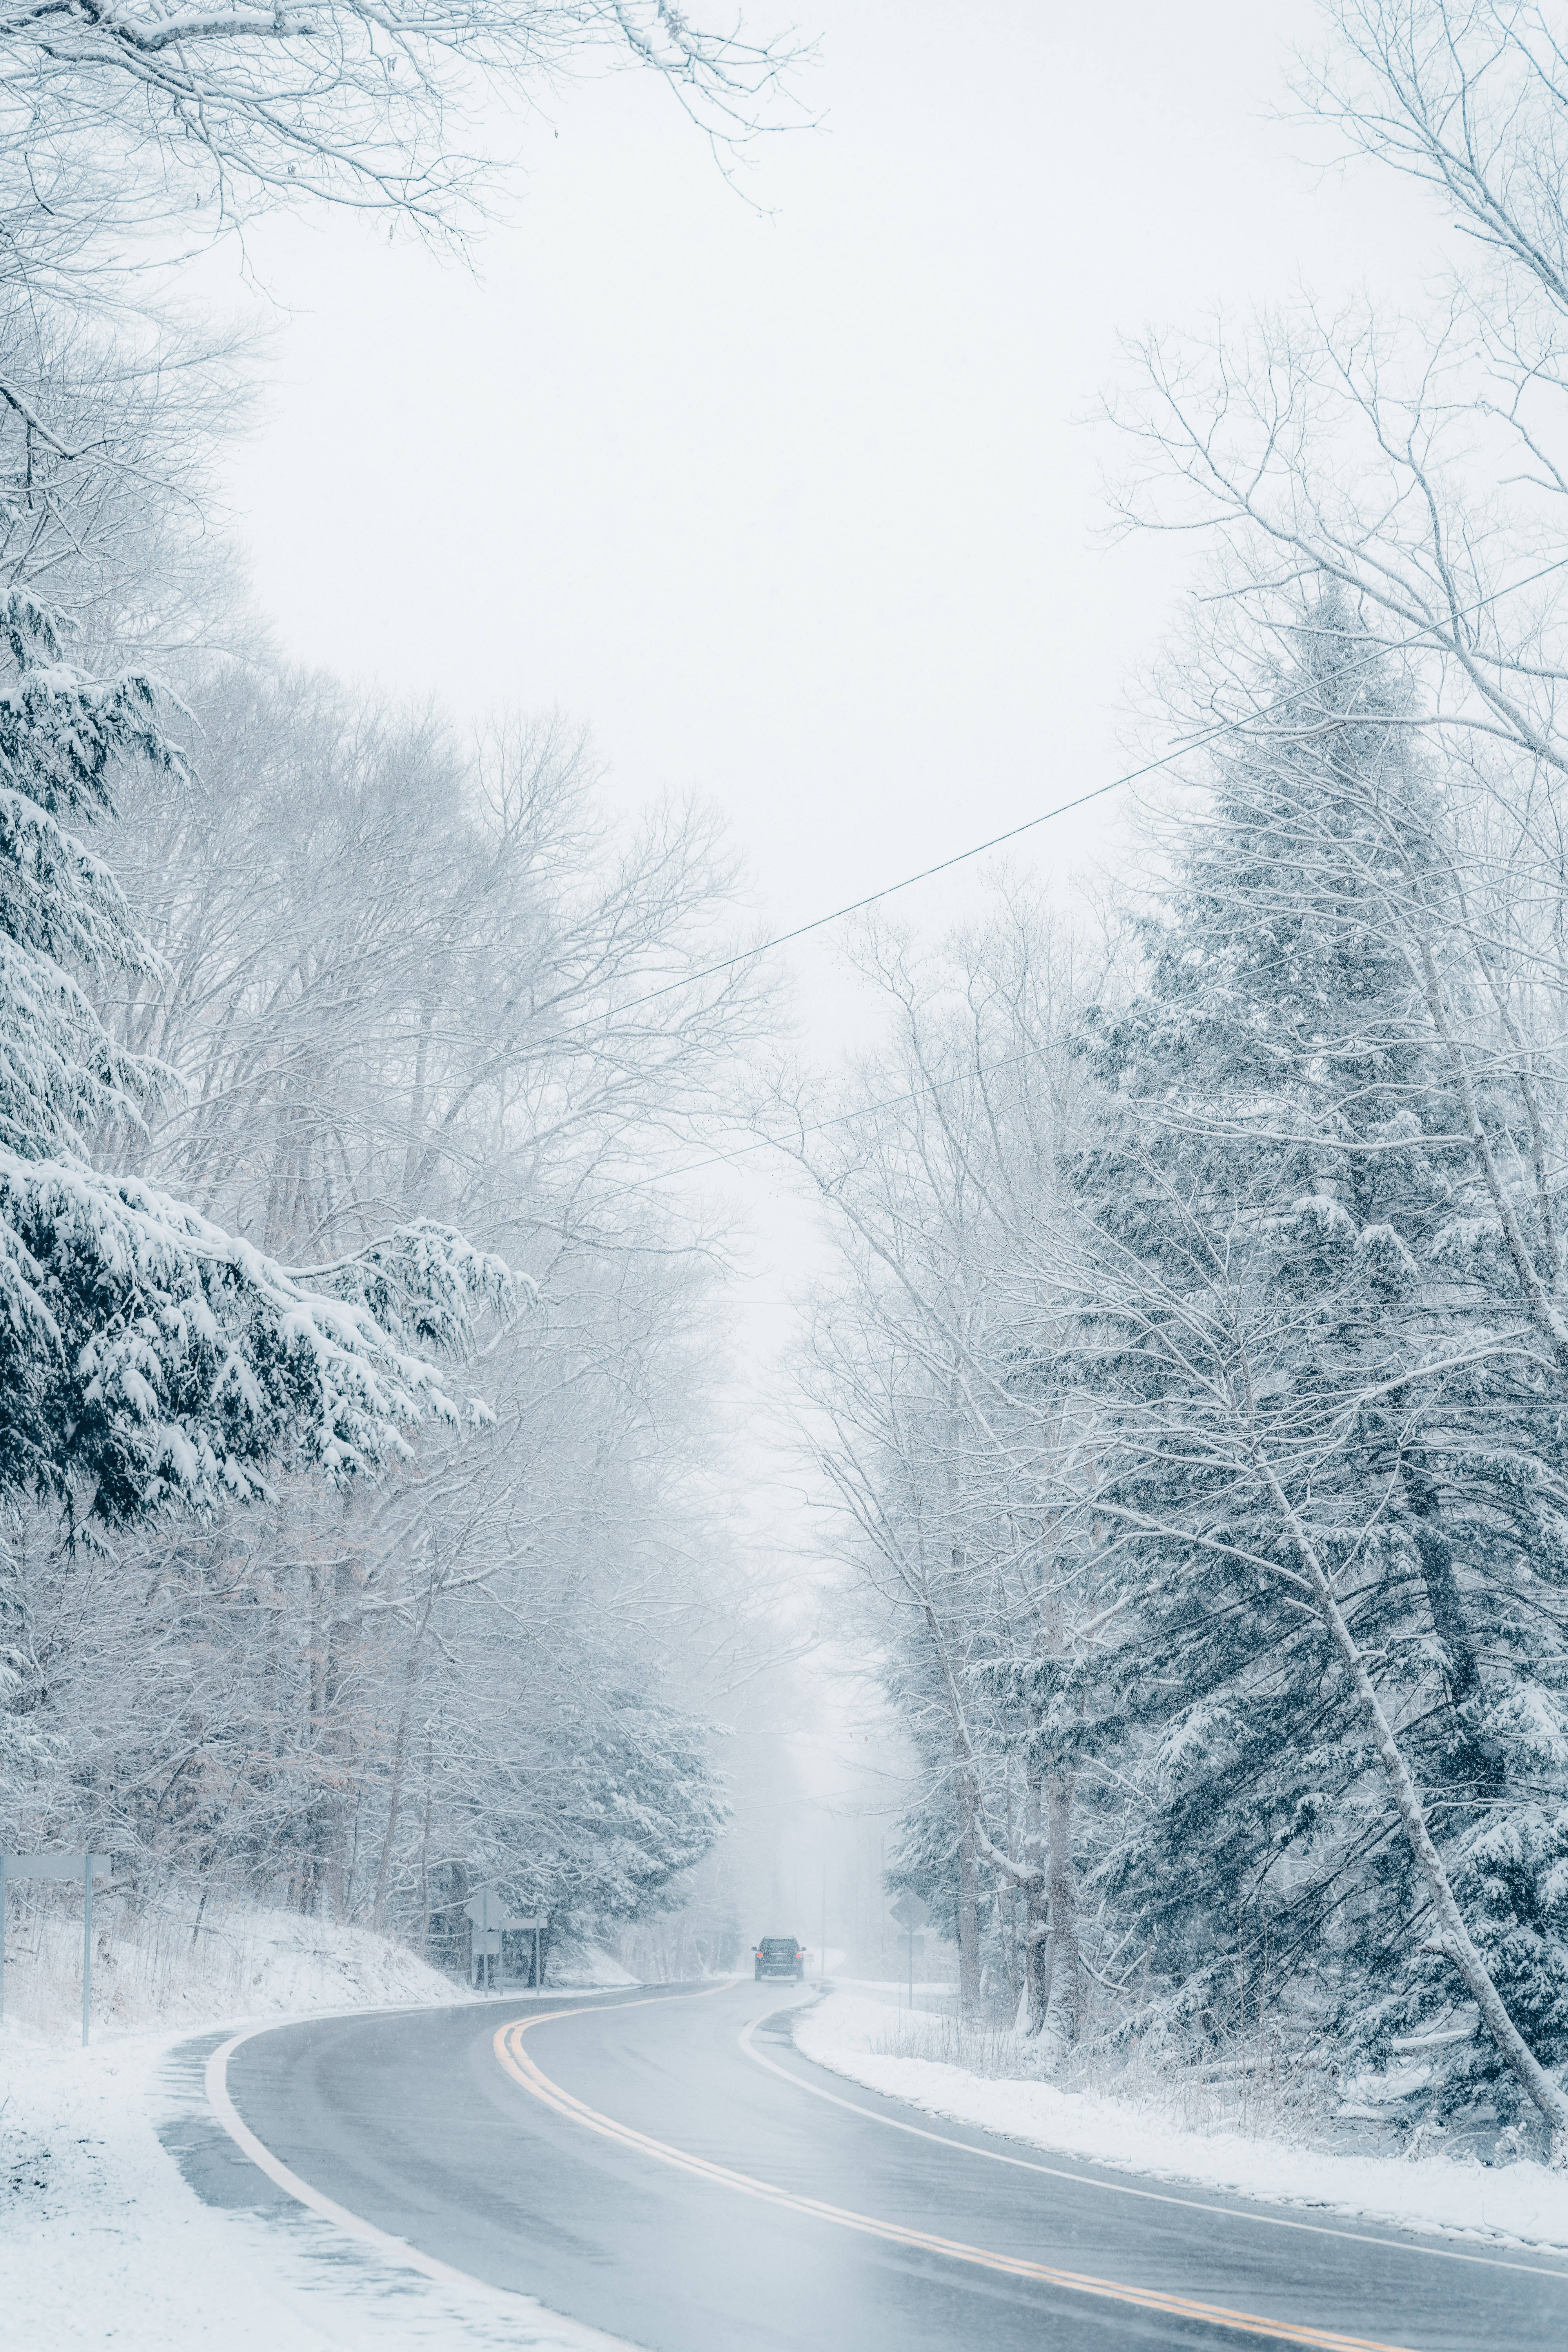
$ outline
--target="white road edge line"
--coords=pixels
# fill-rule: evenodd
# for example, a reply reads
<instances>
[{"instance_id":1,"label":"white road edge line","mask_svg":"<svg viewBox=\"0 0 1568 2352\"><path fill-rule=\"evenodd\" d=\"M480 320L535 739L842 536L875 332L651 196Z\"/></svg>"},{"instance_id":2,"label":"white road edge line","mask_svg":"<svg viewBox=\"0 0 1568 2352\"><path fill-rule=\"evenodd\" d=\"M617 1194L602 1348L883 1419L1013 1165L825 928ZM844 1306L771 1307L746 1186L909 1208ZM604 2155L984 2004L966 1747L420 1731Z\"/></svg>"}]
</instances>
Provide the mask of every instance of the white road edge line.
<instances>
[{"instance_id":1,"label":"white road edge line","mask_svg":"<svg viewBox=\"0 0 1568 2352\"><path fill-rule=\"evenodd\" d=\"M584 2352L641 2352L643 2348L558 2313L533 2297L500 2287L444 2263L344 2208L297 2175L268 2148L240 2116L227 2088L226 2073L229 2059L240 2046L261 2034L300 2021L287 2019L237 2032L211 2053L205 2070L205 2089L209 2105L225 2131L258 2168L295 2200L397 2266L416 2271L437 2284L456 2287L500 2304L521 2319L538 2319L543 2342L551 2336ZM340 2013L346 2018L366 2014L358 2011Z\"/></svg>"},{"instance_id":2,"label":"white road edge line","mask_svg":"<svg viewBox=\"0 0 1568 2352\"><path fill-rule=\"evenodd\" d=\"M1568 2282L1568 2271L1389 2237L1239 2208L1234 2208L1089 2176L966 2142L879 2112L804 2079L761 2053L751 2039L755 2031L776 2016L792 2014L802 2005L791 2004L748 2022L739 2036L740 2048L755 2063L806 2093L887 2126L981 2158L1111 2194L1179 2207L1188 2210L1441 2259Z\"/></svg>"}]
</instances>

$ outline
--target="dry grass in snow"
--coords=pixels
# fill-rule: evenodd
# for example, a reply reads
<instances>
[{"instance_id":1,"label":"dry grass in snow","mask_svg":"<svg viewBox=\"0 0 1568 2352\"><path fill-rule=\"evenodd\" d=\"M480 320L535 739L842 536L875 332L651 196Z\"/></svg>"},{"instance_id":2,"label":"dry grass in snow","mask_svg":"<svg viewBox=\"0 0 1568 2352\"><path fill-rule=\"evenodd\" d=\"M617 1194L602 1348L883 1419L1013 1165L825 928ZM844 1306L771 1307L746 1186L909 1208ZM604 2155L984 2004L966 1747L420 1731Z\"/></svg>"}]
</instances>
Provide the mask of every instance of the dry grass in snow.
<instances>
[{"instance_id":1,"label":"dry grass in snow","mask_svg":"<svg viewBox=\"0 0 1568 2352\"><path fill-rule=\"evenodd\" d=\"M258 2015L356 2006L447 2002L465 1999L464 1990L386 1937L279 1910L237 1909L171 1903L129 1913L122 1897L95 1900L92 2030L95 2036ZM68 2038L79 2022L82 1948L81 1895L73 1887L69 1905L51 1887L47 1906L10 1891L5 1975L5 2011L53 2038Z\"/></svg>"}]
</instances>

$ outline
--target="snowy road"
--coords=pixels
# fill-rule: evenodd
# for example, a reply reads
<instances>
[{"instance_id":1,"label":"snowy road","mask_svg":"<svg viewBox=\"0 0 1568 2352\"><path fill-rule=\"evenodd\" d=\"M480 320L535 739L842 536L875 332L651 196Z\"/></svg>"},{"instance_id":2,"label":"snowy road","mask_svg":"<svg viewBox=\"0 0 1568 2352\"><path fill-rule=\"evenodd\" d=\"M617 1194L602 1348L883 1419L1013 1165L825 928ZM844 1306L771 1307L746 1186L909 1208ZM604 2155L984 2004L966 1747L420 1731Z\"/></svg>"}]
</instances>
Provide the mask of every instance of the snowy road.
<instances>
[{"instance_id":1,"label":"snowy road","mask_svg":"<svg viewBox=\"0 0 1568 2352\"><path fill-rule=\"evenodd\" d=\"M563 2004L508 2002L290 2025L243 2042L226 2063L227 2091L243 2123L276 2160L332 2202L469 2276L538 2297L556 2310L655 2352L929 2352L983 2343L990 2352L1120 2352L1120 2347L1274 2342L1413 2347L1415 2352L1532 2352L1568 2341L1568 2263L1524 2253L1477 2253L1445 2242L1121 2176L928 2117L810 2065L794 2051L778 1987L749 1984ZM264 2205L279 2193L224 2144L186 2158L189 2176L216 2203Z\"/></svg>"}]
</instances>

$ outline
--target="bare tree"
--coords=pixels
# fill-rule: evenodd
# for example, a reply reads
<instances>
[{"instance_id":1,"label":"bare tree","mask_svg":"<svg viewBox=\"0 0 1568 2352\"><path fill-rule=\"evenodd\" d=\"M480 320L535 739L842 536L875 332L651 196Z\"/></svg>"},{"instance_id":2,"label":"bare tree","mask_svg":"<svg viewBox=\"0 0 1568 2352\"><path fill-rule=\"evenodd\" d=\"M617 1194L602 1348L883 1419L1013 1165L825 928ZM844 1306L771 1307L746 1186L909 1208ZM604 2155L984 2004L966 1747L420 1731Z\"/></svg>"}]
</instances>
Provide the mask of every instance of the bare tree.
<instances>
[{"instance_id":1,"label":"bare tree","mask_svg":"<svg viewBox=\"0 0 1568 2352\"><path fill-rule=\"evenodd\" d=\"M714 143L731 148L777 121L785 74L801 54L794 38L749 40L738 26L710 32L658 0L466 0L457 10L405 0L387 8L349 0L277 9L223 0L216 6L163 6L151 0L71 8L10 0L0 32L0 179L19 182L51 225L40 253L44 291L73 288L90 260L101 279L114 239L121 266L144 267L148 256L125 250L152 227L186 246L194 227L233 227L268 205L310 198L395 215L438 236L460 234L496 164L497 98L542 89L599 60L656 73Z\"/></svg>"},{"instance_id":2,"label":"bare tree","mask_svg":"<svg viewBox=\"0 0 1568 2352\"><path fill-rule=\"evenodd\" d=\"M308 1256L363 1262L439 1211L491 1237L531 1279L529 1314L468 1351L464 1381L483 1402L463 1426L427 1433L373 1491L349 1497L285 1476L256 1510L222 1509L199 1528L151 1528L109 1575L34 1529L28 1574L37 1734L58 1744L26 1800L40 1830L69 1823L162 1870L198 1867L251 1893L401 1927L450 1958L449 1913L478 1871L566 1927L653 1903L717 1830L717 1782L695 1720L724 1679L704 1659L736 1617L739 1570L700 1465L713 1451L705 1403L718 1235L686 1204L639 1181L683 1145L761 1018L763 998L740 971L680 984L710 960L732 874L699 814L665 810L616 838L595 808L585 747L559 723L510 724L467 750L433 717L371 711L326 680L212 672L190 689L205 720L206 770L125 794L113 845L136 915L158 939L157 959L101 1011L175 1078L141 1129L106 1124L100 1151L202 1198L238 1233ZM639 1756L647 1836L614 1829L617 1741ZM79 1727L100 1727L89 1771ZM635 1003L658 988L656 1020Z\"/></svg>"},{"instance_id":3,"label":"bare tree","mask_svg":"<svg viewBox=\"0 0 1568 2352\"><path fill-rule=\"evenodd\" d=\"M808 1384L815 1458L854 1536L847 1556L884 1606L879 1626L899 1704L927 1758L931 1791L916 1814L934 1822L937 1800L951 1823L951 1855L911 1846L908 1867L941 1885L952 1871L963 2010L976 2008L984 1880L1022 1899L1021 2016L1058 2061L1078 2039L1086 2009L1074 1841L1084 1721L1075 1675L1097 1639L1094 1562L1063 1522L1064 1465L1072 1450L1037 1307L1038 1268L1056 1249L1057 1171L1075 1092L1064 1045L1079 983L1067 941L1020 901L926 970L892 941L876 941L868 961L895 1009L895 1048L867 1069L822 1143L807 1129L793 1148L842 1238L843 1273L816 1316Z\"/></svg>"}]
</instances>

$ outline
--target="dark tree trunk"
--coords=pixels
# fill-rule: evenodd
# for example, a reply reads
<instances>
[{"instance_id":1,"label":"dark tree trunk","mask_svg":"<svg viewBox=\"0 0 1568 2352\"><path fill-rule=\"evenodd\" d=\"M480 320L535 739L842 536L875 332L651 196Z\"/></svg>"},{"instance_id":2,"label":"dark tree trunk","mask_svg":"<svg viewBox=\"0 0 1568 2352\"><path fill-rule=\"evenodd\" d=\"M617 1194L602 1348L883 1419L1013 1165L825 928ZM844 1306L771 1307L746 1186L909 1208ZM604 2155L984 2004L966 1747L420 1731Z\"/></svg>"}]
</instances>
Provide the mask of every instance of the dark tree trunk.
<instances>
[{"instance_id":1,"label":"dark tree trunk","mask_svg":"<svg viewBox=\"0 0 1568 2352\"><path fill-rule=\"evenodd\" d=\"M1442 1645L1447 1705L1450 1773L1481 1794L1500 1794L1502 1780L1498 1761L1464 1711L1481 1693L1481 1680L1475 1646L1466 1619L1452 1549L1443 1528L1438 1496L1419 1459L1405 1463L1403 1484L1432 1626Z\"/></svg>"},{"instance_id":2,"label":"dark tree trunk","mask_svg":"<svg viewBox=\"0 0 1568 2352\"><path fill-rule=\"evenodd\" d=\"M955 1790L958 1832L958 1932L960 1975L960 2015L965 2021L978 2015L980 1990L979 1940L979 1874L976 1844L977 1793L974 1774L962 1738L955 1738Z\"/></svg>"},{"instance_id":3,"label":"dark tree trunk","mask_svg":"<svg viewBox=\"0 0 1568 2352\"><path fill-rule=\"evenodd\" d=\"M1055 2046L1057 2063L1077 2043L1081 2031L1083 1973L1078 1937L1078 1894L1071 1838L1074 1782L1072 1776L1050 1775L1045 1786L1049 1852L1047 1876L1049 1916L1047 1991L1043 2032Z\"/></svg>"}]
</instances>

